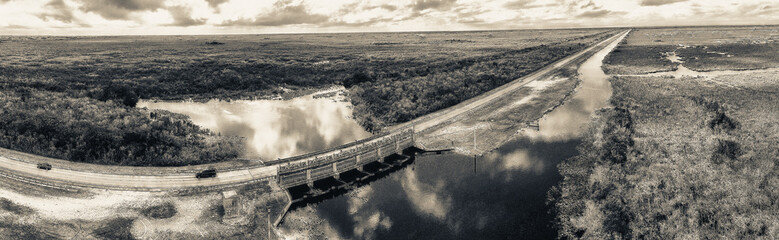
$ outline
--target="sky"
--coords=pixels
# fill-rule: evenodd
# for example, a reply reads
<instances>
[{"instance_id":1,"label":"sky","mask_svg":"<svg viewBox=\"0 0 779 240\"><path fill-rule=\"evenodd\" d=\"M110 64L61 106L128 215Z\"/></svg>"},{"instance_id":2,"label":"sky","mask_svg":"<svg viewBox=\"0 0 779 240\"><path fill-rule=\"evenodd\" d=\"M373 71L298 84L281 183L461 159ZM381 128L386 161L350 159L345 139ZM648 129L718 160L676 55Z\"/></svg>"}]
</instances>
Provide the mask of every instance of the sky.
<instances>
[{"instance_id":1,"label":"sky","mask_svg":"<svg viewBox=\"0 0 779 240\"><path fill-rule=\"evenodd\" d=\"M756 25L779 24L779 4L774 0L409 0L0 0L0 35L157 35L180 34L239 34L349 32L430 31L611 27L699 25Z\"/></svg>"}]
</instances>

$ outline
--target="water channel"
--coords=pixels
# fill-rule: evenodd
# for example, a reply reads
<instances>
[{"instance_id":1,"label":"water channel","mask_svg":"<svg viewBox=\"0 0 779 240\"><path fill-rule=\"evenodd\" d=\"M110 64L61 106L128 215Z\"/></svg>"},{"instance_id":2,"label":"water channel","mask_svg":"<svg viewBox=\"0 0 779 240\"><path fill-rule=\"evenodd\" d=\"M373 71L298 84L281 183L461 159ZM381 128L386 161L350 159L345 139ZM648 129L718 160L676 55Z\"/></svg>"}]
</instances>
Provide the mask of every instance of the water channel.
<instances>
[{"instance_id":1,"label":"water channel","mask_svg":"<svg viewBox=\"0 0 779 240\"><path fill-rule=\"evenodd\" d=\"M611 89L607 75L601 70L602 60L618 44L618 40L584 62L578 70L583 81L572 99L540 120L538 131L526 131L515 140L501 146L494 151L478 158L454 154L417 157L414 163L386 177L337 197L295 209L288 213L280 228L281 232L291 238L302 236L319 236L336 239L553 239L557 234L550 224L554 216L549 213L550 208L546 205L547 191L562 179L555 166L563 160L576 155L582 131L587 125L593 112L608 105Z\"/></svg>"}]
</instances>

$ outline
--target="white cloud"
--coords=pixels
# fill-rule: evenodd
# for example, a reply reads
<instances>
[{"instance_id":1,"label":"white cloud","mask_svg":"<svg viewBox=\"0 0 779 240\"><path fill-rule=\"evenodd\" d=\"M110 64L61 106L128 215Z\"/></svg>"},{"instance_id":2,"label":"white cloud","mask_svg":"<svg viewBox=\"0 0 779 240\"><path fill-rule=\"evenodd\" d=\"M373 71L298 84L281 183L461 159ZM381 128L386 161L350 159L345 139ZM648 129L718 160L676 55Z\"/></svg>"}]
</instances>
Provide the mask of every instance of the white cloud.
<instances>
[{"instance_id":1,"label":"white cloud","mask_svg":"<svg viewBox=\"0 0 779 240\"><path fill-rule=\"evenodd\" d=\"M130 0L61 0L51 4L52 0L0 0L0 29L7 34L211 34L234 33L309 32L445 30L540 28L623 26L726 24L779 24L779 15L774 2L767 0L638 0L633 1L615 0L400 0L336 0L326 1L304 0ZM174 25L191 26L183 29Z\"/></svg>"}]
</instances>

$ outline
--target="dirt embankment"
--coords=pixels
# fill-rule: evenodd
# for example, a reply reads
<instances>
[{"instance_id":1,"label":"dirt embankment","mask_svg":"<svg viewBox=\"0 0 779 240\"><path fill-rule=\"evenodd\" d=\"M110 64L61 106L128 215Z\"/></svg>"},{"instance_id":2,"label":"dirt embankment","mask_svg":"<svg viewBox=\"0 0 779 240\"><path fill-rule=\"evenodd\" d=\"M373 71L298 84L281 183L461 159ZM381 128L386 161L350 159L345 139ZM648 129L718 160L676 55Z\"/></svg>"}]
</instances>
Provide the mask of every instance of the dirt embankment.
<instances>
[{"instance_id":1,"label":"dirt embankment","mask_svg":"<svg viewBox=\"0 0 779 240\"><path fill-rule=\"evenodd\" d=\"M620 33L594 46L587 51L573 55L533 74L522 80L509 83L484 95L479 96L450 109L443 110L426 116L445 120L429 121L431 120L414 121L405 124L414 124L418 132L415 137L417 145L426 149L454 149L459 153L475 155L490 151L513 138L519 131L525 128L538 128L538 120L558 106L562 105L575 90L580 81L576 74L579 65L601 49L625 36ZM406 125L402 124L391 128L397 128Z\"/></svg>"},{"instance_id":2,"label":"dirt embankment","mask_svg":"<svg viewBox=\"0 0 779 240\"><path fill-rule=\"evenodd\" d=\"M472 155L479 155L491 150L515 137L522 129L538 127L538 120L558 106L562 105L569 96L573 94L580 81L575 75L575 67L568 67L549 76L530 83L516 90L494 102L473 111L460 115L448 122L438 125L420 133L416 136L416 140L419 145L427 149L447 149L452 148L460 153Z\"/></svg>"}]
</instances>

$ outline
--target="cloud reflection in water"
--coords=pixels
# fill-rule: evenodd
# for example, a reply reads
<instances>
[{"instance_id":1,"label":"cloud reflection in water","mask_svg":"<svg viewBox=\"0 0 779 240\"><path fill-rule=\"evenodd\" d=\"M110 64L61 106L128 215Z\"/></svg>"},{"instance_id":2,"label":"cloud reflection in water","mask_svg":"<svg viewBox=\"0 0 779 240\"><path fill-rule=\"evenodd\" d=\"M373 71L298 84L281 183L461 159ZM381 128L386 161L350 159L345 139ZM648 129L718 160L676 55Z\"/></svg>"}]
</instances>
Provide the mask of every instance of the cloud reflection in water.
<instances>
[{"instance_id":1,"label":"cloud reflection in water","mask_svg":"<svg viewBox=\"0 0 779 240\"><path fill-rule=\"evenodd\" d=\"M274 100L245 100L228 102L217 100L212 100L205 103L193 102L161 102L141 101L138 106L153 109L162 109L190 116L194 123L215 132L230 136L237 136L246 138L246 156L267 159L284 158L340 145L371 136L351 118L352 111L348 102L337 102L327 98L315 99L310 95L289 100L280 101Z\"/></svg>"},{"instance_id":2,"label":"cloud reflection in water","mask_svg":"<svg viewBox=\"0 0 779 240\"><path fill-rule=\"evenodd\" d=\"M584 62L578 69L578 73L582 81L572 98L566 103L545 116L539 122L540 131L526 131L525 136L531 139L547 141L563 141L578 138L583 130L589 122L592 114L595 110L609 106L608 100L612 94L612 89L608 80L608 76L601 70L603 60L610 51L600 51ZM613 48L617 44L613 44L606 49Z\"/></svg>"},{"instance_id":3,"label":"cloud reflection in water","mask_svg":"<svg viewBox=\"0 0 779 240\"><path fill-rule=\"evenodd\" d=\"M432 216L440 220L444 220L451 208L451 198L445 195L446 191L444 191L444 182L440 181L436 184L424 184L418 179L416 171L410 171L406 170L403 177L401 179L401 185L414 209L423 214Z\"/></svg>"}]
</instances>

